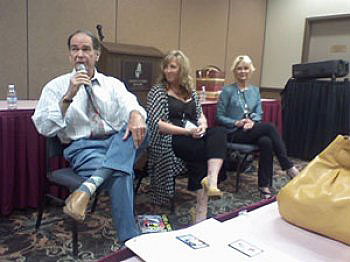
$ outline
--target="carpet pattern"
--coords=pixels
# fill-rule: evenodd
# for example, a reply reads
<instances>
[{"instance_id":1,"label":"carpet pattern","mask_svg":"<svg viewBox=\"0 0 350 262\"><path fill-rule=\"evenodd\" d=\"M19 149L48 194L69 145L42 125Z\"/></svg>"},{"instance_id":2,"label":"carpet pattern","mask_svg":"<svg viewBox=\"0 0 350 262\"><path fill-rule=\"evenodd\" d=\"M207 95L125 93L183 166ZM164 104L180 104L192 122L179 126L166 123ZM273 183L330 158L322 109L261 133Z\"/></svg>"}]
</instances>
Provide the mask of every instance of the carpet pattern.
<instances>
[{"instance_id":1,"label":"carpet pattern","mask_svg":"<svg viewBox=\"0 0 350 262\"><path fill-rule=\"evenodd\" d=\"M71 235L67 216L62 213L62 207L52 205L44 212L41 228L35 232L36 210L31 209L15 211L8 217L0 217L0 261L32 262L43 261L47 262L56 261L60 262L73 261L96 261L119 249L119 245L112 224L109 199L107 195L101 194L95 212L87 215L85 222L79 225L78 233L79 249L79 258L72 257L72 248ZM187 184L187 178L176 178L175 212L172 213L168 207L161 207L155 206L151 203L149 179L145 178L136 197L135 209L137 214L166 214L174 230L191 225L191 218L188 211L195 204L195 194L186 190ZM210 199L208 217L212 217L239 208L253 204L261 199L257 189L257 179L256 172L248 172L241 175L239 192L235 194L235 176L234 172L227 172L227 179L219 185L220 189L225 192L222 199ZM275 161L274 166L274 187L276 192L290 180ZM308 162L292 159L300 171ZM258 162L254 161L252 167L256 170Z\"/></svg>"}]
</instances>

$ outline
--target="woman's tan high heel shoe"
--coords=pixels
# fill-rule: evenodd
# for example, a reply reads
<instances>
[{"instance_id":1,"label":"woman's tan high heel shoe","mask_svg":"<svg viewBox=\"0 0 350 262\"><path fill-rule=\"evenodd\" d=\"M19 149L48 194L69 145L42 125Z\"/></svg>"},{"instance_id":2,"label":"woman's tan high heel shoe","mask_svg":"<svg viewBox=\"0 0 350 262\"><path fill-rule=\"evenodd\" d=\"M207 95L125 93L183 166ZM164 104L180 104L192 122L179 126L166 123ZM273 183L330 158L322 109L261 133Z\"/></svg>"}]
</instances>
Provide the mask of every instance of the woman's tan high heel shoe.
<instances>
[{"instance_id":1,"label":"woman's tan high heel shoe","mask_svg":"<svg viewBox=\"0 0 350 262\"><path fill-rule=\"evenodd\" d=\"M208 179L209 178L205 177L201 180L201 184L204 190L206 191L208 196L212 196L221 197L223 196L223 192L219 189L216 187L209 187L209 184Z\"/></svg>"}]
</instances>

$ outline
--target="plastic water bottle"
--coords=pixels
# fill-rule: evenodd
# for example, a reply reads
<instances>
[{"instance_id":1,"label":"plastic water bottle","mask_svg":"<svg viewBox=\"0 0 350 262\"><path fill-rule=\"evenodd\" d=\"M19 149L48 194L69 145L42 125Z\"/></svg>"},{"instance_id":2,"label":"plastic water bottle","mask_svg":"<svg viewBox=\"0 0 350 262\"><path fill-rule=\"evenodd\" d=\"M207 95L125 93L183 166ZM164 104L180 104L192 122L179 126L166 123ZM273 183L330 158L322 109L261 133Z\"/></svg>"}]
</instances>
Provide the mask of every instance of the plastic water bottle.
<instances>
[{"instance_id":1,"label":"plastic water bottle","mask_svg":"<svg viewBox=\"0 0 350 262\"><path fill-rule=\"evenodd\" d=\"M205 86L204 85L200 88L202 88L202 91L200 93L200 100L201 102L205 102L206 100L206 95Z\"/></svg>"},{"instance_id":2,"label":"plastic water bottle","mask_svg":"<svg viewBox=\"0 0 350 262\"><path fill-rule=\"evenodd\" d=\"M15 84L10 84L8 85L7 100L7 105L8 109L16 109L17 107L17 98L16 93Z\"/></svg>"}]
</instances>

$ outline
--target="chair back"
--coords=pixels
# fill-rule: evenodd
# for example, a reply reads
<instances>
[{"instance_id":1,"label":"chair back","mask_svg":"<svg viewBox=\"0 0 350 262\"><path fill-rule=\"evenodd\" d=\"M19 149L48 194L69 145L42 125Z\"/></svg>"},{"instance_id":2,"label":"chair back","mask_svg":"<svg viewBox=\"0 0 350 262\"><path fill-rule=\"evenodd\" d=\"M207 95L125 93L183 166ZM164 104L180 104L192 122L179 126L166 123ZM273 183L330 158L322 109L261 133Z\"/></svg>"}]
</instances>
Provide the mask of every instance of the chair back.
<instances>
[{"instance_id":1,"label":"chair back","mask_svg":"<svg viewBox=\"0 0 350 262\"><path fill-rule=\"evenodd\" d=\"M80 185L85 179L77 174L69 167L58 167L62 164L52 163L53 158L57 157L59 162L64 160L58 159L63 157L63 151L66 145L62 144L58 137L54 136L55 137L47 137L46 140L46 175L48 179L51 183L54 183L67 188L72 191L79 187Z\"/></svg>"},{"instance_id":2,"label":"chair back","mask_svg":"<svg viewBox=\"0 0 350 262\"><path fill-rule=\"evenodd\" d=\"M53 157L62 156L63 156L64 145L61 142L57 136L53 136L55 137L47 137L46 144L46 154L47 160Z\"/></svg>"},{"instance_id":3,"label":"chair back","mask_svg":"<svg viewBox=\"0 0 350 262\"><path fill-rule=\"evenodd\" d=\"M51 160L52 159L55 157L62 157L63 155L64 146L61 142L57 136L53 136L55 137L46 137L46 174L48 177L51 173L53 169Z\"/></svg>"}]
</instances>

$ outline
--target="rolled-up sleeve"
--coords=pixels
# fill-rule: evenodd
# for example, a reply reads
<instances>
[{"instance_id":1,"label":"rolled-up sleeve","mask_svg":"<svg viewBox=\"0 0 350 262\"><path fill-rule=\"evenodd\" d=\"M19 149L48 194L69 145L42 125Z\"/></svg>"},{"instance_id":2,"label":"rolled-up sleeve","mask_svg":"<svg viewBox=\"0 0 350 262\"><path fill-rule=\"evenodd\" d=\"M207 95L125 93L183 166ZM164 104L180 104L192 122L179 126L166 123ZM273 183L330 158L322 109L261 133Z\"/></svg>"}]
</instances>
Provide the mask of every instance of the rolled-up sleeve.
<instances>
[{"instance_id":1,"label":"rolled-up sleeve","mask_svg":"<svg viewBox=\"0 0 350 262\"><path fill-rule=\"evenodd\" d=\"M34 114L32 117L32 121L33 121L36 128L39 133L45 136L53 136L57 134L59 130L65 128L66 124L60 108L59 103L62 95L54 89L56 85L54 82L49 82L43 89L41 96L36 106Z\"/></svg>"}]
</instances>

